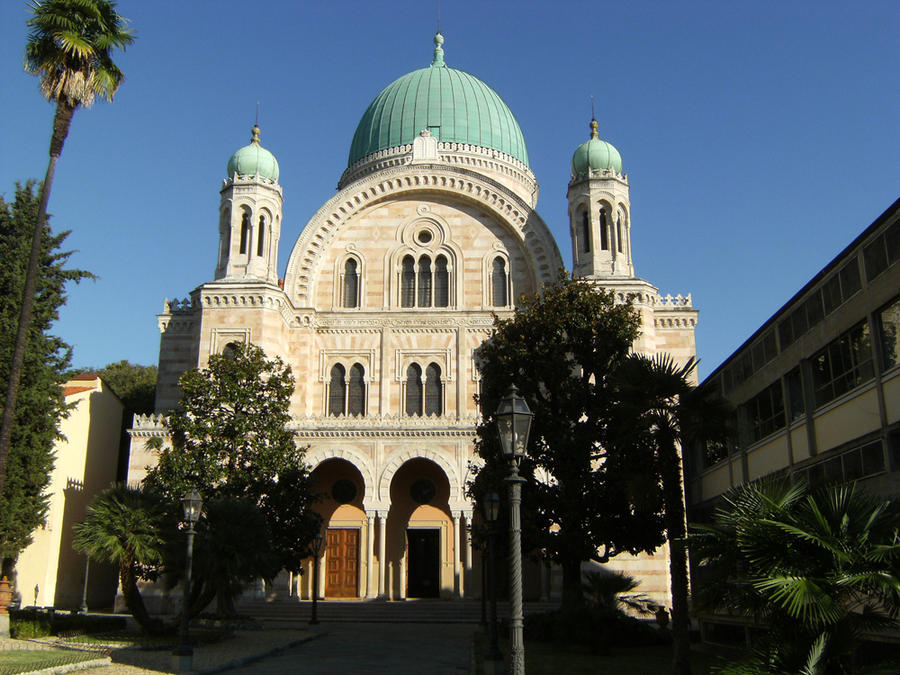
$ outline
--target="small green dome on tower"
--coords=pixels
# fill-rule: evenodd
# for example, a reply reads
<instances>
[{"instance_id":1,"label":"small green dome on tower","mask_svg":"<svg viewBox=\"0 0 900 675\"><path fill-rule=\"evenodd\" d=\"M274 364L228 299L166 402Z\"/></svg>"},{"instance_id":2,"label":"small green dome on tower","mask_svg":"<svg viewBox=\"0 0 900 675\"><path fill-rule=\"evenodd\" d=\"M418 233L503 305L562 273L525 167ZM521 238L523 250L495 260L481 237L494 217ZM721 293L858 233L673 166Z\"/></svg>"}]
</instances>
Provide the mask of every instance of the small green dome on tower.
<instances>
[{"instance_id":1,"label":"small green dome on tower","mask_svg":"<svg viewBox=\"0 0 900 675\"><path fill-rule=\"evenodd\" d=\"M592 172L613 170L616 174L622 174L622 160L620 154L614 146L599 138L597 121L593 118L590 124L591 132L590 139L578 147L574 152L571 163L571 171L573 177L585 176Z\"/></svg>"},{"instance_id":2,"label":"small green dome on tower","mask_svg":"<svg viewBox=\"0 0 900 675\"><path fill-rule=\"evenodd\" d=\"M279 176L279 165L274 155L269 151L261 146L259 141L260 127L253 125L251 143L239 149L230 158L227 165L227 176L231 177L235 175L252 177L257 176L277 183Z\"/></svg>"},{"instance_id":3,"label":"small green dome on tower","mask_svg":"<svg viewBox=\"0 0 900 675\"><path fill-rule=\"evenodd\" d=\"M370 104L359 123L353 138L348 160L348 166L368 155L386 149L410 144L426 128L439 142L455 142L493 149L511 156L528 165L528 157L523 134L510 109L495 91L479 79L465 72L447 67L444 61L443 36L438 32L434 38L435 49L431 65L404 75L387 86Z\"/></svg>"}]
</instances>

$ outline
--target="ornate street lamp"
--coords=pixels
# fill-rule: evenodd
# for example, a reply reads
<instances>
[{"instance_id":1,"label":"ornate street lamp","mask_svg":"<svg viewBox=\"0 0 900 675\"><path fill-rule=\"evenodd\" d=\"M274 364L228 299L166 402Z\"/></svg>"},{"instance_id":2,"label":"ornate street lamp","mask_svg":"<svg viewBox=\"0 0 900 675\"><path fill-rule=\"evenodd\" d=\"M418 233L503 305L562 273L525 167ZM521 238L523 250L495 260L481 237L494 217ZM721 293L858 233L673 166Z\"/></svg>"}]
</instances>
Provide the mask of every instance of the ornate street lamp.
<instances>
[{"instance_id":1,"label":"ornate street lamp","mask_svg":"<svg viewBox=\"0 0 900 675\"><path fill-rule=\"evenodd\" d=\"M319 591L319 559L323 542L323 534L320 532L315 535L313 542L314 562L314 569L312 595L312 604L311 617L308 623L311 625L317 625L319 622L317 616L317 602Z\"/></svg>"},{"instance_id":2,"label":"ornate street lamp","mask_svg":"<svg viewBox=\"0 0 900 675\"><path fill-rule=\"evenodd\" d=\"M183 509L184 521L187 525L187 534L185 576L183 586L183 599L181 633L181 644L173 652L177 662L176 669L179 673L193 672L193 650L189 642L190 598L190 586L192 570L193 542L195 532L194 527L199 518L203 503L201 496L196 489L191 489L190 493L181 499Z\"/></svg>"},{"instance_id":3,"label":"ornate street lamp","mask_svg":"<svg viewBox=\"0 0 900 675\"><path fill-rule=\"evenodd\" d=\"M500 502L499 495L495 492L490 492L484 496L482 504L485 519L488 524L489 582L489 588L491 607L490 642L486 660L502 661L502 655L499 648L498 639L496 565L494 538L496 534L496 522L499 516Z\"/></svg>"},{"instance_id":4,"label":"ornate street lamp","mask_svg":"<svg viewBox=\"0 0 900 675\"><path fill-rule=\"evenodd\" d=\"M510 629L510 672L514 675L524 675L523 609L522 604L521 525L520 519L521 485L524 481L519 475L518 470L521 460L525 456L531 424L533 416L524 399L519 395L515 385L511 385L501 402L494 416L496 420L503 454L508 461L510 472L506 480L510 487L510 608L511 612Z\"/></svg>"}]
</instances>

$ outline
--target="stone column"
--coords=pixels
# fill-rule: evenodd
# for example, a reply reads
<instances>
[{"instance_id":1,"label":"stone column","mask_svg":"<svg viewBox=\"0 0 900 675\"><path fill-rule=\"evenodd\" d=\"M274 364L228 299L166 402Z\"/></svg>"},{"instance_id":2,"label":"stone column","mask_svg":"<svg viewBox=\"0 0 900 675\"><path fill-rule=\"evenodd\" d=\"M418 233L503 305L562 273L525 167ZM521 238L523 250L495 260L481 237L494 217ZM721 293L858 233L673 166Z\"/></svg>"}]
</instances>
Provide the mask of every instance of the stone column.
<instances>
[{"instance_id":1,"label":"stone column","mask_svg":"<svg viewBox=\"0 0 900 675\"><path fill-rule=\"evenodd\" d=\"M460 544L461 538L460 536L461 512L457 512L453 517L454 528L453 541L454 542L452 556L453 554L454 584L454 594L457 599L462 598L463 586L460 570Z\"/></svg>"},{"instance_id":2,"label":"stone column","mask_svg":"<svg viewBox=\"0 0 900 675\"><path fill-rule=\"evenodd\" d=\"M375 575L374 574L374 523L375 517L373 512L367 512L367 540L366 559L367 563L366 594L366 599L372 599L376 597L376 589L374 586Z\"/></svg>"},{"instance_id":3,"label":"stone column","mask_svg":"<svg viewBox=\"0 0 900 675\"><path fill-rule=\"evenodd\" d=\"M464 583L463 592L463 597L466 597L466 592L472 580L472 561L473 557L472 552L471 527L472 521L472 511L464 511L463 514L465 518L465 526L463 530L464 546L464 568L463 579Z\"/></svg>"},{"instance_id":4,"label":"stone column","mask_svg":"<svg viewBox=\"0 0 900 675\"><path fill-rule=\"evenodd\" d=\"M386 592L388 581L388 567L386 559L386 519L384 515L376 512L376 517L378 525L379 551L378 596L383 598L387 596Z\"/></svg>"}]
</instances>

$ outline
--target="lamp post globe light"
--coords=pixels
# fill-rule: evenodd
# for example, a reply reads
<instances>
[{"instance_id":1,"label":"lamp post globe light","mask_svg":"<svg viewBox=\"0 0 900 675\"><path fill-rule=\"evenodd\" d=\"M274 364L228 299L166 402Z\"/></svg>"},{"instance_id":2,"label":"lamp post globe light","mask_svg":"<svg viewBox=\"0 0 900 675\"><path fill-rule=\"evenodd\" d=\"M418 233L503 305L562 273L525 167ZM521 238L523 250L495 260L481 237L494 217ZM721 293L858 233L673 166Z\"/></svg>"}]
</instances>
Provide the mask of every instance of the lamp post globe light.
<instances>
[{"instance_id":1,"label":"lamp post globe light","mask_svg":"<svg viewBox=\"0 0 900 675\"><path fill-rule=\"evenodd\" d=\"M533 414L528 407L526 401L519 395L515 385L511 385L500 403L495 415L502 451L509 465L509 474L505 480L509 483L510 505L510 634L510 672L514 675L524 675L523 609L522 599L521 524L520 519L521 485L525 480L519 476L518 470L521 460L525 456Z\"/></svg>"},{"instance_id":2,"label":"lamp post globe light","mask_svg":"<svg viewBox=\"0 0 900 675\"><path fill-rule=\"evenodd\" d=\"M183 509L184 521L187 525L187 535L185 573L183 588L183 600L180 644L173 652L176 662L176 671L180 673L193 672L193 650L189 642L190 598L190 586L192 570L193 541L195 532L194 527L199 518L203 503L201 496L196 489L192 489L181 501Z\"/></svg>"},{"instance_id":3,"label":"lamp post globe light","mask_svg":"<svg viewBox=\"0 0 900 675\"><path fill-rule=\"evenodd\" d=\"M314 569L312 589L312 602L311 617L308 623L311 625L317 625L319 622L317 616L317 603L319 591L319 561L324 537L320 531L315 536L313 542L314 564Z\"/></svg>"},{"instance_id":4,"label":"lamp post globe light","mask_svg":"<svg viewBox=\"0 0 900 675\"><path fill-rule=\"evenodd\" d=\"M490 642L486 659L493 661L502 661L502 655L499 649L498 638L497 603L496 565L495 546L494 538L496 533L496 522L499 516L500 502L499 495L495 492L490 492L482 499L483 514L488 525L489 590L491 610L490 629Z\"/></svg>"}]
</instances>

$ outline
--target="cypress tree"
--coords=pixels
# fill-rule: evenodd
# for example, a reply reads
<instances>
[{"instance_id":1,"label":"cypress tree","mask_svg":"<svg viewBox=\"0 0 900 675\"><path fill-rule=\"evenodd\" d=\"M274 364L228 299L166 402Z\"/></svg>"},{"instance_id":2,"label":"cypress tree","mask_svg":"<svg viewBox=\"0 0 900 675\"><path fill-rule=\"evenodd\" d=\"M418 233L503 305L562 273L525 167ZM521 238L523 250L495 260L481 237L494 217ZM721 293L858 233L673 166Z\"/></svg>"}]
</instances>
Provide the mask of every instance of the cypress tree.
<instances>
[{"instance_id":1,"label":"cypress tree","mask_svg":"<svg viewBox=\"0 0 900 675\"><path fill-rule=\"evenodd\" d=\"M8 575L19 553L31 542L32 532L44 522L48 507L48 497L45 493L54 463L54 444L59 435L59 423L67 411L62 386L71 356L71 348L63 341L49 332L65 299L65 283L91 277L88 272L64 268L71 253L59 250L69 232L52 235L49 226L45 225L35 299L34 312L28 335L5 483L0 499L0 556L4 573ZM0 383L8 380L31 241L37 219L39 201L34 181L22 186L17 183L13 201L8 202L0 195L0 247L3 263L0 267Z\"/></svg>"}]
</instances>

